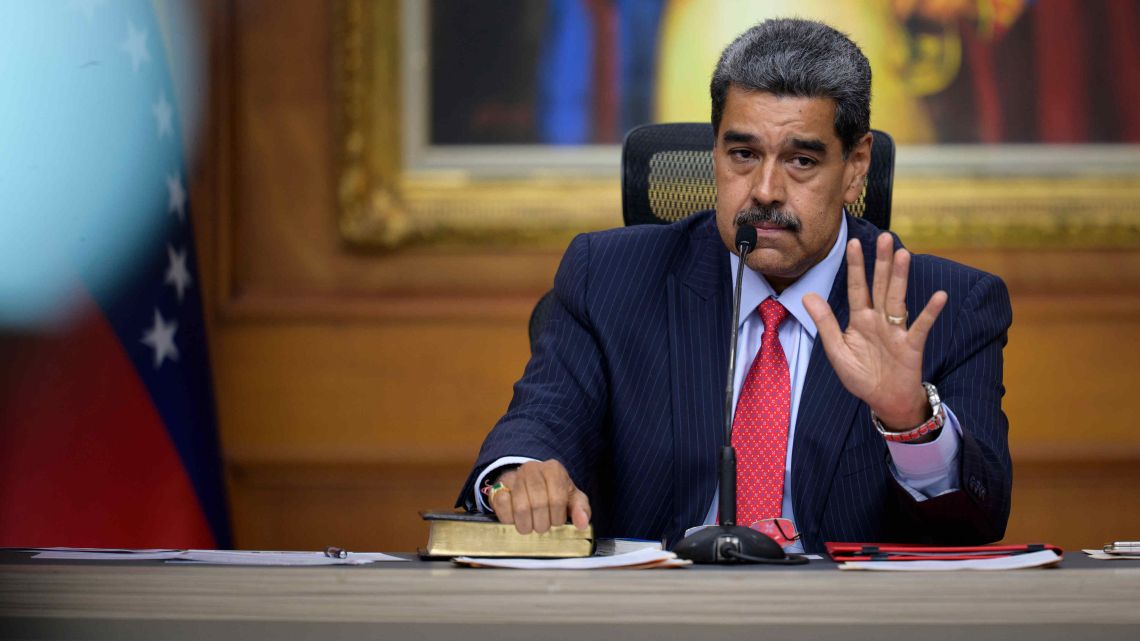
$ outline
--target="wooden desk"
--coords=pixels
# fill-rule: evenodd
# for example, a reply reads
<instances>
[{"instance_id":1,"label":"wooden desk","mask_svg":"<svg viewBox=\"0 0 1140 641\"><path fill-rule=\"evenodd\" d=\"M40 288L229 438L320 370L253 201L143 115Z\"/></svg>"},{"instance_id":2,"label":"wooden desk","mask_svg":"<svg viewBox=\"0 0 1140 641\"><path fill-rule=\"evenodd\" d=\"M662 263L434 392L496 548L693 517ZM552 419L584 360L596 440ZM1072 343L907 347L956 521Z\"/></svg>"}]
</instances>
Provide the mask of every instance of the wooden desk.
<instances>
[{"instance_id":1,"label":"wooden desk","mask_svg":"<svg viewBox=\"0 0 1140 641\"><path fill-rule=\"evenodd\" d=\"M1140 563L1090 561L1077 554L1069 555L1061 569L992 573L864 573L836 571L828 561L799 568L696 568L649 571L533 572L460 569L445 563L390 563L359 567L288 568L178 566L149 563L40 562L0 555L0 637L28 639L527 639L793 639L797 641L820 639L1140 639Z\"/></svg>"}]
</instances>

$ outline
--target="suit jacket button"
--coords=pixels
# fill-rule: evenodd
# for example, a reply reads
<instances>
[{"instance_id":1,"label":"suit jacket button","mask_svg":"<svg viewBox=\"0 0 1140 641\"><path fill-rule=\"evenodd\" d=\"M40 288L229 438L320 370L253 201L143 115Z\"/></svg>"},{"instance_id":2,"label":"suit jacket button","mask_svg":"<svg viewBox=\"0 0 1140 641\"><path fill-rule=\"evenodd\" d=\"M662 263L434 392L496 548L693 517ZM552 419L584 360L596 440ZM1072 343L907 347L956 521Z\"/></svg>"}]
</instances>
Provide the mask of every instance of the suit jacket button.
<instances>
[{"instance_id":1,"label":"suit jacket button","mask_svg":"<svg viewBox=\"0 0 1140 641\"><path fill-rule=\"evenodd\" d=\"M969 478L968 485L970 491L977 499L985 500L986 490L984 486L974 475Z\"/></svg>"}]
</instances>

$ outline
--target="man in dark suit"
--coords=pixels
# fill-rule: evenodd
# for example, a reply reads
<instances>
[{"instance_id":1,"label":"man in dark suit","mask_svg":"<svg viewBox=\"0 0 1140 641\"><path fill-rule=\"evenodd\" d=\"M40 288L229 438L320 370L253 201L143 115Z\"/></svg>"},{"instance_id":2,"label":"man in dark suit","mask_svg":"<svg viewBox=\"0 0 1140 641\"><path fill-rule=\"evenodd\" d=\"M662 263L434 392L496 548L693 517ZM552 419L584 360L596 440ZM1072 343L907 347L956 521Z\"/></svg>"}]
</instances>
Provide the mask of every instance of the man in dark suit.
<instances>
[{"instance_id":1,"label":"man in dark suit","mask_svg":"<svg viewBox=\"0 0 1140 641\"><path fill-rule=\"evenodd\" d=\"M779 517L793 520L803 537L791 549L818 552L827 540L980 543L1002 538L1009 512L1011 471L1002 398L1002 352L1011 318L1008 294L999 278L934 256L911 256L894 236L844 212L860 194L870 162L870 69L865 57L846 36L823 24L799 20L769 20L749 30L724 50L711 83L717 208L672 225L632 227L579 236L570 245L555 278L553 308L507 412L487 437L458 504L490 510L525 534L570 520L582 528L592 519L599 535L678 539L686 528L716 521L717 453L724 440L723 420L733 275L744 268L732 440L738 451L738 521L745 525ZM738 226L755 226L758 242L742 266L733 246Z\"/></svg>"}]
</instances>

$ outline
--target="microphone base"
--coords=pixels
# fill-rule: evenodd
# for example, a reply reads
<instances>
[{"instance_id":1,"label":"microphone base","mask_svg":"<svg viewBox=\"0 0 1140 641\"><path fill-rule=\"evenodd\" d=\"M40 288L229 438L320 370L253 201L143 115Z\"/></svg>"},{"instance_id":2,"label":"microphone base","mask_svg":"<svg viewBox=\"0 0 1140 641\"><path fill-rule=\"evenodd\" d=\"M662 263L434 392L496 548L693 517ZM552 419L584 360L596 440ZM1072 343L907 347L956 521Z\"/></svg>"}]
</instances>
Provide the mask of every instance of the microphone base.
<instances>
[{"instance_id":1,"label":"microphone base","mask_svg":"<svg viewBox=\"0 0 1140 641\"><path fill-rule=\"evenodd\" d=\"M774 563L778 564L801 563L803 558L795 555L789 557L773 539L764 534L750 528L738 525L730 526L721 525L704 528L679 541L673 549L677 556L697 564L725 564Z\"/></svg>"}]
</instances>

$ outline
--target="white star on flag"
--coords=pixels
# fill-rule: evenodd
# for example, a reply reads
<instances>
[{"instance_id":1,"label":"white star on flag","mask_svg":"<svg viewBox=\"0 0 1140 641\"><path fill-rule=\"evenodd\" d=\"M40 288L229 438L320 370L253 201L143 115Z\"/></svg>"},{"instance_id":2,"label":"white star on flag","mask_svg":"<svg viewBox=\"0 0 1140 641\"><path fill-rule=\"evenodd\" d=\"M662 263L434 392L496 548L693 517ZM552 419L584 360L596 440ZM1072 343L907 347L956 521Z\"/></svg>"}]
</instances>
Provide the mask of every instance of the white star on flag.
<instances>
[{"instance_id":1,"label":"white star on flag","mask_svg":"<svg viewBox=\"0 0 1140 641\"><path fill-rule=\"evenodd\" d=\"M152 105L152 113L156 120L158 130L157 134L159 138L166 136L172 135L173 131L172 124L173 111L163 92L159 97L157 102Z\"/></svg>"},{"instance_id":2,"label":"white star on flag","mask_svg":"<svg viewBox=\"0 0 1140 641\"><path fill-rule=\"evenodd\" d=\"M173 361L177 361L179 357L179 351L174 342L174 336L178 327L177 322L166 323L159 311L155 308L154 317L154 326L145 332L141 342L151 347L154 351L154 368L158 369L164 360L168 358Z\"/></svg>"},{"instance_id":3,"label":"white star on flag","mask_svg":"<svg viewBox=\"0 0 1140 641\"><path fill-rule=\"evenodd\" d=\"M175 286L179 302L182 301L185 289L192 283L192 278L187 268L186 263L187 254L185 249L181 251L176 251L169 243L167 247L168 252L169 264L165 274L165 283Z\"/></svg>"},{"instance_id":4,"label":"white star on flag","mask_svg":"<svg viewBox=\"0 0 1140 641\"><path fill-rule=\"evenodd\" d=\"M176 173L167 175L166 182L168 193L168 212L172 213L176 213L181 221L185 219L185 208L187 196L181 180L180 174Z\"/></svg>"},{"instance_id":5,"label":"white star on flag","mask_svg":"<svg viewBox=\"0 0 1140 641\"><path fill-rule=\"evenodd\" d=\"M142 62L149 62L151 57L147 48L147 32L136 29L133 22L128 21L128 34L119 47L130 56L132 64L133 71L137 73Z\"/></svg>"}]
</instances>

